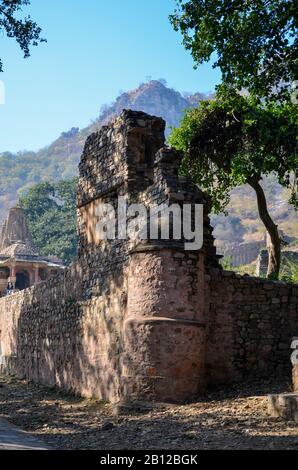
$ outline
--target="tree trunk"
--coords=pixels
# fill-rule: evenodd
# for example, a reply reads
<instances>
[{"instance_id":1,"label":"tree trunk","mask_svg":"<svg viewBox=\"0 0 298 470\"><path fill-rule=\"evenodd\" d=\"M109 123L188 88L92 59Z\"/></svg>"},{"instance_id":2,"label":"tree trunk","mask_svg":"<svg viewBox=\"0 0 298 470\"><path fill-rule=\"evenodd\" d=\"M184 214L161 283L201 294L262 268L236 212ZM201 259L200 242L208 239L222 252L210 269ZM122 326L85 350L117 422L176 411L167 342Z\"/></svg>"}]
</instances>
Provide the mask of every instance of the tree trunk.
<instances>
[{"instance_id":1,"label":"tree trunk","mask_svg":"<svg viewBox=\"0 0 298 470\"><path fill-rule=\"evenodd\" d=\"M270 237L271 245L268 250L269 252L269 261L267 273L267 277L273 279L278 279L280 269L281 259L281 241L278 230L278 226L274 222L271 217L268 211L266 198L263 189L260 184L258 180L248 179L248 184L256 191L259 215Z\"/></svg>"}]
</instances>

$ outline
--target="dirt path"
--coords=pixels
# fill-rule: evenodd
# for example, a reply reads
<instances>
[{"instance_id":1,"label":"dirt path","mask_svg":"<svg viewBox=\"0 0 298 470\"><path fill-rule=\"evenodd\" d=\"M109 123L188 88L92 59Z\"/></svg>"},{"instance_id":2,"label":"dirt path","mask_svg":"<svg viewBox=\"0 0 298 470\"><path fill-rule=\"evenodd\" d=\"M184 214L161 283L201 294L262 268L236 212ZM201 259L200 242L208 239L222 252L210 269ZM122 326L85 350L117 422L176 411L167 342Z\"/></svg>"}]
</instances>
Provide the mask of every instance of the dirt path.
<instances>
[{"instance_id":1,"label":"dirt path","mask_svg":"<svg viewBox=\"0 0 298 470\"><path fill-rule=\"evenodd\" d=\"M0 418L5 418L40 439L53 448L64 449L100 449L111 450L122 449L269 449L298 449L298 425L267 416L266 394L289 390L289 385L284 382L277 386L265 382L252 384L248 386L239 386L224 390L211 392L199 402L181 406L167 406L156 409L145 414L130 414L126 416L115 416L111 405L99 401L82 399L13 378L0 377Z\"/></svg>"},{"instance_id":2,"label":"dirt path","mask_svg":"<svg viewBox=\"0 0 298 470\"><path fill-rule=\"evenodd\" d=\"M46 450L45 443L38 440L34 437L13 425L6 420L0 418L0 450Z\"/></svg>"}]
</instances>

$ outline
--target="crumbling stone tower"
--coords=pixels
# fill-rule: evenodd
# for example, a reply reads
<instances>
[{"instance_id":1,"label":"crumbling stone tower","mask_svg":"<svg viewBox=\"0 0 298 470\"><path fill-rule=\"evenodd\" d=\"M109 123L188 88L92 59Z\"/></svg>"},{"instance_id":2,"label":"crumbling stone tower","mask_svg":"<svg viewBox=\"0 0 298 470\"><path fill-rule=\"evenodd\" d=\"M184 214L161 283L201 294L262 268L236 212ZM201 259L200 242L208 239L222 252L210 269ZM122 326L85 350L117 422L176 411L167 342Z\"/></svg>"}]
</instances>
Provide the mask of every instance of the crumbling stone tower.
<instances>
[{"instance_id":1,"label":"crumbling stone tower","mask_svg":"<svg viewBox=\"0 0 298 470\"><path fill-rule=\"evenodd\" d=\"M105 313L110 319L118 317L119 323L113 328L120 330L117 342L118 355L117 364L120 379L118 396L129 399L182 400L193 398L204 388L205 376L204 367L205 359L204 277L205 263L215 263L215 252L208 215L208 202L205 195L187 178L178 176L178 165L181 157L177 152L164 146L165 123L162 119L137 112L125 110L111 126L105 127L88 138L80 165L80 180L78 194L79 245L80 262L91 275L87 276L82 290L88 296L105 296L109 305ZM101 202L116 205L118 196L126 196L129 203L142 203L147 206L164 203L196 203L205 205L204 248L199 251L185 251L183 240L154 241L98 240L96 234L96 206Z\"/></svg>"}]
</instances>

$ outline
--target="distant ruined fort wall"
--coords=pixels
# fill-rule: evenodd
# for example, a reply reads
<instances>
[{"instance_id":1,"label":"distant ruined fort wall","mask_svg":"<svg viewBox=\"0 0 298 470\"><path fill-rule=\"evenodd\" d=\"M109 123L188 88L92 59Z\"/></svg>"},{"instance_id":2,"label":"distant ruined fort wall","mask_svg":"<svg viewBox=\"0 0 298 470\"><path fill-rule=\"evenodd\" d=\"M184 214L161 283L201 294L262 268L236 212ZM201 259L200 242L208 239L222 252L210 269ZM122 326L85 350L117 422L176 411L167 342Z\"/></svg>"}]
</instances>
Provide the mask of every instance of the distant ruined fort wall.
<instances>
[{"instance_id":1,"label":"distant ruined fort wall","mask_svg":"<svg viewBox=\"0 0 298 470\"><path fill-rule=\"evenodd\" d=\"M238 267L242 265L246 265L251 263L256 260L259 254L261 249L266 248L266 243L264 239L263 241L259 241L247 243L238 244L228 248L224 250L224 256L231 260L231 265L234 267Z\"/></svg>"},{"instance_id":2,"label":"distant ruined fort wall","mask_svg":"<svg viewBox=\"0 0 298 470\"><path fill-rule=\"evenodd\" d=\"M219 269L208 215L210 208L208 198L187 178L178 176L179 154L164 146L164 121L143 113L124 111L119 118L87 139L80 165L80 178L78 192L78 211L79 257L76 263L46 282L0 300L0 357L2 370L51 386L57 386L84 396L92 396L113 401L130 400L184 401L192 399L203 392L208 383L227 383L258 374L263 376L290 369L290 340L298 332L298 286L239 276ZM139 243L125 240L98 241L95 234L96 210L99 202L107 202L115 206L119 195L127 196L129 204L141 202L147 206L163 203L204 203L204 245L201 251L184 251L183 244L177 241Z\"/></svg>"}]
</instances>

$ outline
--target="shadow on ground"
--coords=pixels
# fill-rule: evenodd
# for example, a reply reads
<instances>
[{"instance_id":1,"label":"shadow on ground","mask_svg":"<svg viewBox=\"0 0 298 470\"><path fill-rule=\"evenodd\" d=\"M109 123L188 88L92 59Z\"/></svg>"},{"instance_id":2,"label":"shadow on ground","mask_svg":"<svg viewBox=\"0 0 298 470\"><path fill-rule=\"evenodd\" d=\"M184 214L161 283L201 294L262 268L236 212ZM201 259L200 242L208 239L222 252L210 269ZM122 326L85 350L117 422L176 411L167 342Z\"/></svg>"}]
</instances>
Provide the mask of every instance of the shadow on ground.
<instances>
[{"instance_id":1,"label":"shadow on ground","mask_svg":"<svg viewBox=\"0 0 298 470\"><path fill-rule=\"evenodd\" d=\"M64 449L106 449L110 450L123 449L298 449L298 425L267 416L267 394L281 392L289 390L289 383L285 380L280 380L278 384L267 382L255 382L230 388L210 390L206 396L195 403L183 405L167 405L153 409L144 414L134 414L115 416L111 405L100 401L83 399L38 385L30 384L14 378L0 377L0 417L5 418L41 439L53 448Z\"/></svg>"}]
</instances>

